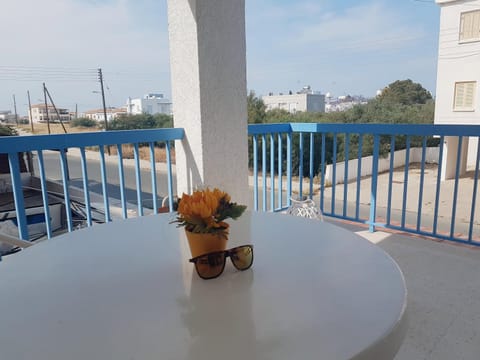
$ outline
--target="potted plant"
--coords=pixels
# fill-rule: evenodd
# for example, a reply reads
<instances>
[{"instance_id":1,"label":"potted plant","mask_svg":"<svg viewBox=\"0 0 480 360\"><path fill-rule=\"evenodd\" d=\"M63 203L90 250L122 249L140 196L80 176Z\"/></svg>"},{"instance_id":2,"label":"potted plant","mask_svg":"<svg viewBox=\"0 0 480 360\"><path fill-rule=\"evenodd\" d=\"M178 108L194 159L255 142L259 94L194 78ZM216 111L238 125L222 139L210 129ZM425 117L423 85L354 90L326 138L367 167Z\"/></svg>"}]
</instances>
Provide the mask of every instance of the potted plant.
<instances>
[{"instance_id":1,"label":"potted plant","mask_svg":"<svg viewBox=\"0 0 480 360\"><path fill-rule=\"evenodd\" d=\"M212 190L209 188L194 191L191 195L183 194L178 201L177 214L176 218L173 222L178 224L177 227L184 227L192 255L194 257L211 252L225 250L228 238L229 230L229 225L225 220L230 218L235 220L242 215L246 208L246 206L232 202L229 194L216 188Z\"/></svg>"}]
</instances>

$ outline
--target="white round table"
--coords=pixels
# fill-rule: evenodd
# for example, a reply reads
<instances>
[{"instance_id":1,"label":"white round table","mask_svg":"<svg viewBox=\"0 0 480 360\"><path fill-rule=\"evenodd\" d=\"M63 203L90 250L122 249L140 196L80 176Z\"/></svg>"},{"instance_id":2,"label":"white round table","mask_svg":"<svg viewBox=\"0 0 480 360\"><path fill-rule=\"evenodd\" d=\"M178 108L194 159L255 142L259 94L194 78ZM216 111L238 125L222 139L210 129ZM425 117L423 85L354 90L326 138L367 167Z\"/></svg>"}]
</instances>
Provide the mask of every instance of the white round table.
<instances>
[{"instance_id":1,"label":"white round table","mask_svg":"<svg viewBox=\"0 0 480 360\"><path fill-rule=\"evenodd\" d=\"M173 218L170 214L143 217L101 225L67 234L39 244L4 259L0 264L0 355L2 359L14 360L157 359L173 360L180 359L211 360L280 359L392 359L406 334L406 290L403 275L395 262L381 249L351 232L328 223L278 214L246 212L238 221L231 221L230 246L253 243L255 260L252 268L243 272L236 271L228 258L224 273L217 279L201 280L188 260L189 252L184 232L168 222Z\"/></svg>"}]
</instances>

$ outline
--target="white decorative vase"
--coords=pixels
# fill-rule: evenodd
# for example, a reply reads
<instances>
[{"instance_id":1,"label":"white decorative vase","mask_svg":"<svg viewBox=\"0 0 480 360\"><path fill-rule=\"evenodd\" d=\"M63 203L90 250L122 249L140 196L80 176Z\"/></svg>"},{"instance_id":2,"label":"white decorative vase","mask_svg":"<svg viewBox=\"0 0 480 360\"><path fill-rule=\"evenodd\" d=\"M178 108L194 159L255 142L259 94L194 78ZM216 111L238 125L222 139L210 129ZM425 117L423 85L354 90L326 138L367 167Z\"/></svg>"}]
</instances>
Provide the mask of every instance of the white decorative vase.
<instances>
[{"instance_id":1,"label":"white decorative vase","mask_svg":"<svg viewBox=\"0 0 480 360\"><path fill-rule=\"evenodd\" d=\"M323 216L321 212L317 207L314 201L311 199L305 197L302 199L295 199L291 198L291 206L287 209L286 213L293 216L306 217L304 218L317 219L323 221Z\"/></svg>"}]
</instances>

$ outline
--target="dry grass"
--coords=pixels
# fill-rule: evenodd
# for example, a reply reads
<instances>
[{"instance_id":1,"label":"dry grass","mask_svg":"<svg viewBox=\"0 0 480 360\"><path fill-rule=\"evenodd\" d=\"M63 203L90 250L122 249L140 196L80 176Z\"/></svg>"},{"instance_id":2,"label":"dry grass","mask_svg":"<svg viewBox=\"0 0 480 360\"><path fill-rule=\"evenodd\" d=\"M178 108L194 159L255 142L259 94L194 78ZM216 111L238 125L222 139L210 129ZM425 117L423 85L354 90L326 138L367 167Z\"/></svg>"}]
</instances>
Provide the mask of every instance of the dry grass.
<instances>
[{"instance_id":1,"label":"dry grass","mask_svg":"<svg viewBox=\"0 0 480 360\"><path fill-rule=\"evenodd\" d=\"M93 127L71 127L67 122L64 125L68 133L73 133L90 132L101 131L97 128ZM134 157L133 145L129 144L124 144L122 147L122 153L124 158L129 159L133 159ZM165 148L161 148L155 147L155 158L156 162L166 162L166 152ZM48 134L48 128L46 123L36 123L34 126L34 130L33 134L37 135L42 134ZM64 134L64 131L60 123L52 123L50 127L51 134ZM148 146L140 147L140 158L143 160L150 160L150 150ZM24 132L31 133L31 125L20 125L17 127ZM110 146L110 151L112 155L117 155L117 150L116 146ZM174 149L171 149L171 157L172 163L175 163L175 153Z\"/></svg>"},{"instance_id":2,"label":"dry grass","mask_svg":"<svg viewBox=\"0 0 480 360\"><path fill-rule=\"evenodd\" d=\"M73 133L90 132L101 131L95 127L84 128L86 127L71 127L69 123L65 123L64 126L68 133ZM46 123L34 123L34 129L33 134L37 135L42 134L48 134L48 127ZM61 124L59 123L50 123L50 134L63 134L65 133ZM18 125L18 128L25 132L31 133L31 126L28 124Z\"/></svg>"},{"instance_id":3,"label":"dry grass","mask_svg":"<svg viewBox=\"0 0 480 360\"><path fill-rule=\"evenodd\" d=\"M134 149L133 145L129 144L123 144L122 147L122 153L124 158L130 159L134 159ZM166 152L165 148L155 147L155 162L166 162ZM140 159L145 160L150 160L150 150L149 146L139 147ZM175 163L175 151L171 148L170 155L171 153L171 159L172 163ZM117 154L117 149L115 145L110 148L112 156Z\"/></svg>"}]
</instances>

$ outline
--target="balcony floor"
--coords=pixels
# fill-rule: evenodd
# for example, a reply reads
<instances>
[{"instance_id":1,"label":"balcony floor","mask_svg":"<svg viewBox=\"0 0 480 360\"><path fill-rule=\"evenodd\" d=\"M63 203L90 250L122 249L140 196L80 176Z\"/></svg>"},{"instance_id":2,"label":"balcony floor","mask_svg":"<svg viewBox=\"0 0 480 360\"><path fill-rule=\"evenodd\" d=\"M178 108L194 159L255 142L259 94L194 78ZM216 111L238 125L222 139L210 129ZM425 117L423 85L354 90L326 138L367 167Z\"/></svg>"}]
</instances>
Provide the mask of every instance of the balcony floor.
<instances>
[{"instance_id":1,"label":"balcony floor","mask_svg":"<svg viewBox=\"0 0 480 360\"><path fill-rule=\"evenodd\" d=\"M328 220L357 233L378 245L395 259L404 273L408 292L408 318L409 324L405 340L395 359L400 360L479 360L480 353L480 248L428 239L408 234L378 231L370 234L365 227L350 223Z\"/></svg>"}]
</instances>

